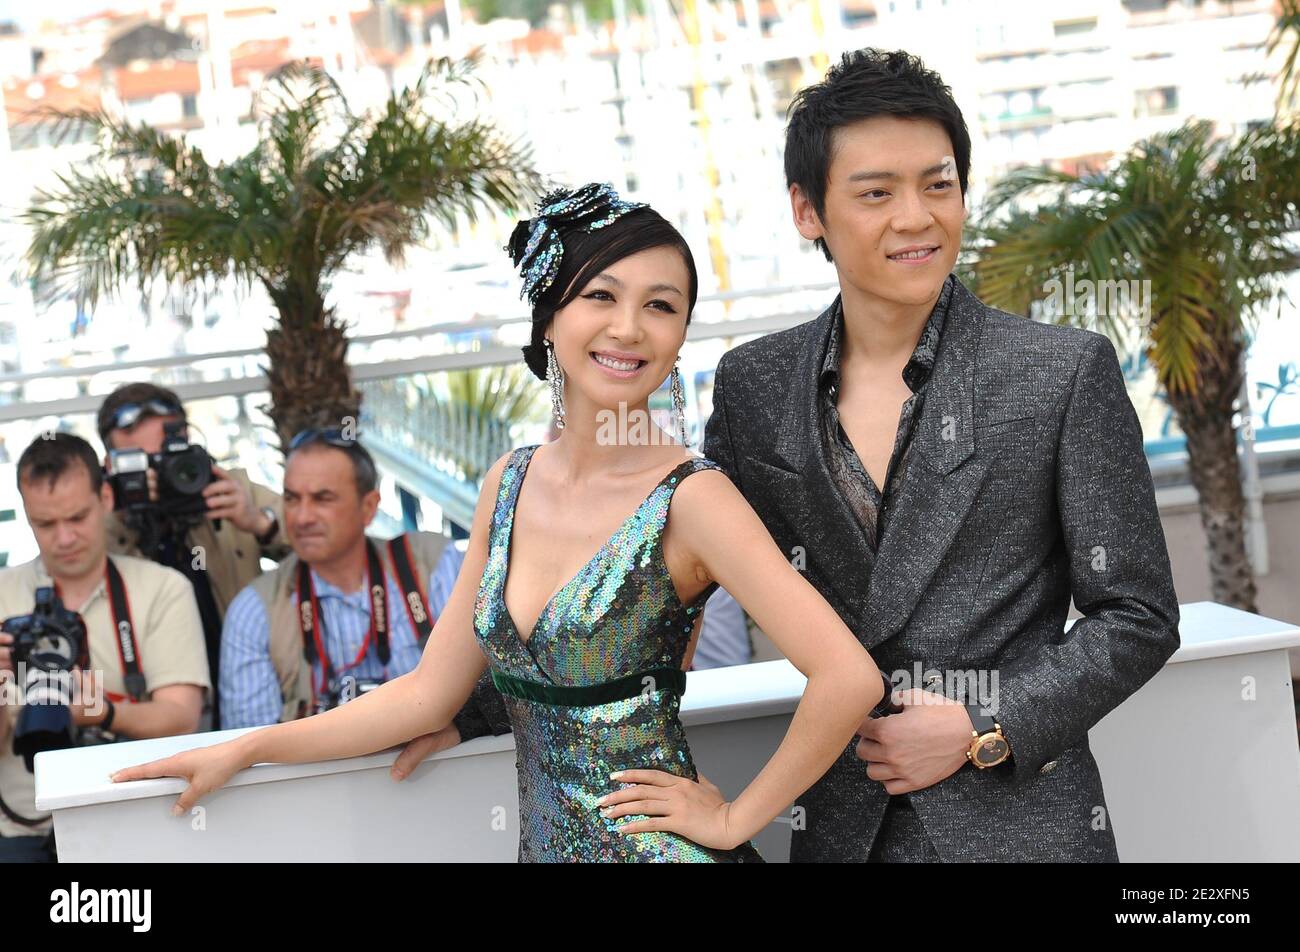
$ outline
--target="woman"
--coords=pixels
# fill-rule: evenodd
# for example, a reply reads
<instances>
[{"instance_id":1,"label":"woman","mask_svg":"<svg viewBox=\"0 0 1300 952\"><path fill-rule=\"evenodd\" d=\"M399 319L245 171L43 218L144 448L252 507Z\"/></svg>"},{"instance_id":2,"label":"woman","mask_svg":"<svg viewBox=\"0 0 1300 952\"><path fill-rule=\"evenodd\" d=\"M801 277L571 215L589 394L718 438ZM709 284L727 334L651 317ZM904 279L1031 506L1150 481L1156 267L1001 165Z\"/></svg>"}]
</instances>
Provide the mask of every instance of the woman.
<instances>
[{"instance_id":1,"label":"woman","mask_svg":"<svg viewBox=\"0 0 1300 952\"><path fill-rule=\"evenodd\" d=\"M414 739L394 764L394 777L403 777L430 752L457 742L448 726L488 665L510 711L518 759L521 861L762 861L748 841L826 771L885 692L882 674L833 610L787 560L724 473L648 423L648 399L671 370L679 432L685 437L680 379L675 364L698 293L694 261L682 235L647 205L624 202L608 186L590 185L545 197L535 218L519 223L508 246L533 306L533 342L523 350L530 368L549 383L560 436L550 444L516 449L496 462L484 479L464 567L416 670L321 715L257 730L231 741L117 772L115 781L175 775L189 779L178 813L252 763L313 761L361 755ZM733 802L697 774L677 714L704 602L721 583L809 680L785 738L764 769Z\"/></svg>"}]
</instances>

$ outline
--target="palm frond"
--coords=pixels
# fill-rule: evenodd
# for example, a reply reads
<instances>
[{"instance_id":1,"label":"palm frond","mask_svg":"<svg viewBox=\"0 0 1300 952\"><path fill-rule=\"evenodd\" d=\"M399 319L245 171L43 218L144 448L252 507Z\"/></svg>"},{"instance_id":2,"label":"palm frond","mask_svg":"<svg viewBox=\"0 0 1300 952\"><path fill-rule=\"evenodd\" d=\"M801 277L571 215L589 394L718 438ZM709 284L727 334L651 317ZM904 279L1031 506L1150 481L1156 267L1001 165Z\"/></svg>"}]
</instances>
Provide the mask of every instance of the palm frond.
<instances>
[{"instance_id":1,"label":"palm frond","mask_svg":"<svg viewBox=\"0 0 1300 952\"><path fill-rule=\"evenodd\" d=\"M995 185L976 225L972 269L978 275L980 295L994 305L1027 315L1038 301L1048 319L1064 320L1104 332L1118 343L1148 333L1148 350L1161 384L1175 391L1196 391L1204 374L1221 372L1221 342L1235 340L1252 314L1281 293L1281 273L1294 268L1300 256L1290 237L1300 228L1300 137L1295 126L1260 130L1230 144L1216 138L1210 122L1196 121L1139 143L1103 172L1078 177L1042 169L1022 169ZM1074 281L1137 282L1149 299L1139 311L1129 306L1077 311L1050 305L1049 287L1056 298L1066 275Z\"/></svg>"},{"instance_id":2,"label":"palm frond","mask_svg":"<svg viewBox=\"0 0 1300 952\"><path fill-rule=\"evenodd\" d=\"M454 113L457 102L481 91L470 59L430 61L414 86L391 94L384 108L373 114L354 114L338 84L322 69L300 61L276 70L257 104L263 139L254 150L228 163L209 164L201 151L148 126L127 121L100 109L58 113L60 135L90 126L101 147L90 163L57 176L58 186L38 193L23 216L34 230L26 261L38 284L53 294L74 293L91 302L133 277L145 288L154 281L196 282L231 276L264 285L285 319L317 323L330 278L350 256L376 246L397 263L408 246L426 240L434 227L455 228L463 216L474 223L484 211L515 211L541 189L529 148L476 115L464 120Z\"/></svg>"},{"instance_id":3,"label":"palm frond","mask_svg":"<svg viewBox=\"0 0 1300 952\"><path fill-rule=\"evenodd\" d=\"M1300 0L1279 0L1279 14L1266 42L1265 55L1271 57L1280 46L1287 44L1284 62L1279 73L1279 86L1275 109L1279 112L1289 103L1293 103L1300 88L1300 72L1297 67L1300 56Z\"/></svg>"}]
</instances>

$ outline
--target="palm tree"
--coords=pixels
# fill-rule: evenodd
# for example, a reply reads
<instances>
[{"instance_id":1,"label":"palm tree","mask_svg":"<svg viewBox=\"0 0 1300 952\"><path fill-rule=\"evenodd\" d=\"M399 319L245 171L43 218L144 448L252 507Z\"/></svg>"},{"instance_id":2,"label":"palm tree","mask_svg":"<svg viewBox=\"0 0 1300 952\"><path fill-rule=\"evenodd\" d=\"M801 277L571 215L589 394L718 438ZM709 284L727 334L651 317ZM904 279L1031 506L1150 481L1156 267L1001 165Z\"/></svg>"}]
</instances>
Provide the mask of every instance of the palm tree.
<instances>
[{"instance_id":1,"label":"palm tree","mask_svg":"<svg viewBox=\"0 0 1300 952\"><path fill-rule=\"evenodd\" d=\"M427 238L435 224L454 230L462 214L473 224L481 211L515 210L540 189L529 151L480 118L455 119L455 104L463 91L478 92L473 58L454 62L445 58L429 62L414 85L392 95L378 112L354 113L336 82L325 71L305 63L289 63L271 76L258 101L260 141L252 151L227 163L210 163L199 150L146 125L134 125L101 109L54 113L63 135L90 127L101 145L94 162L58 176L59 188L37 193L24 217L34 230L27 256L35 281L50 295L75 293L91 304L134 275L144 293L156 279L174 285L230 278L264 287L278 314L266 344L271 401L268 409L283 447L298 429L359 419L360 398L347 367L347 320L325 304L331 278L352 255L378 247L396 265L407 248Z\"/></svg>"},{"instance_id":2,"label":"palm tree","mask_svg":"<svg viewBox=\"0 0 1300 952\"><path fill-rule=\"evenodd\" d=\"M482 445L458 446L459 441L447 440L448 451L458 454L458 464L471 482L479 483L495 459L515 445L513 431L521 424L542 422L549 411L549 405L542 400L543 389L528 368L520 363L451 372L444 377L445 394L433 388L428 397L445 415L478 423L485 436L480 438ZM484 438L490 432L493 439Z\"/></svg>"},{"instance_id":3,"label":"palm tree","mask_svg":"<svg viewBox=\"0 0 1300 952\"><path fill-rule=\"evenodd\" d=\"M1285 56L1279 76L1279 86L1276 109L1280 115L1295 106L1297 93L1300 89L1300 24L1300 0L1280 0L1277 19L1267 41L1265 53L1269 57L1280 47L1284 46Z\"/></svg>"},{"instance_id":4,"label":"palm tree","mask_svg":"<svg viewBox=\"0 0 1300 952\"><path fill-rule=\"evenodd\" d=\"M1116 308L1074 307L1049 298L1043 309L1049 317L1106 332L1123 349L1130 343L1144 349L1186 438L1191 478L1198 493L1215 601L1255 611L1256 588L1244 545L1243 504L1233 416L1243 383L1243 358L1254 317L1279 293L1279 275L1300 265L1288 235L1300 226L1300 131L1296 126L1255 130L1232 142L1214 138L1210 124L1196 121L1138 144L1105 171L1076 175L1040 168L1015 171L991 189L976 235L973 263L980 295L992 305L1028 315L1032 305L1066 276L1079 282L1150 282L1108 287L1139 288L1138 298Z\"/></svg>"}]
</instances>

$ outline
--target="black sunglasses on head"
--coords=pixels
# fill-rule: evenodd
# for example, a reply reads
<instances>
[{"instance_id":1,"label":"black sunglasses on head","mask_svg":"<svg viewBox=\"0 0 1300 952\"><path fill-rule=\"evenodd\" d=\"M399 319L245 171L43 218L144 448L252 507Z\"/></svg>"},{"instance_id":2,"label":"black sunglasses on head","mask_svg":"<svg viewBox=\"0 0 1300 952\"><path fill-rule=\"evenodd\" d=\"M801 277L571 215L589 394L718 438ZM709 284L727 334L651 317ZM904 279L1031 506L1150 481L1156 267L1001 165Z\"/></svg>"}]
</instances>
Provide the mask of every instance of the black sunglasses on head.
<instances>
[{"instance_id":1,"label":"black sunglasses on head","mask_svg":"<svg viewBox=\"0 0 1300 952\"><path fill-rule=\"evenodd\" d=\"M346 449L358 445L358 438L347 434L343 427L317 428L312 427L300 431L291 439L288 450L293 451L303 446L311 443L322 442L332 446Z\"/></svg>"},{"instance_id":2,"label":"black sunglasses on head","mask_svg":"<svg viewBox=\"0 0 1300 952\"><path fill-rule=\"evenodd\" d=\"M166 401L155 400L140 402L134 402L123 404L114 411L112 429L129 429L137 424L146 416L170 416L179 415L184 419L184 411L180 406Z\"/></svg>"}]
</instances>

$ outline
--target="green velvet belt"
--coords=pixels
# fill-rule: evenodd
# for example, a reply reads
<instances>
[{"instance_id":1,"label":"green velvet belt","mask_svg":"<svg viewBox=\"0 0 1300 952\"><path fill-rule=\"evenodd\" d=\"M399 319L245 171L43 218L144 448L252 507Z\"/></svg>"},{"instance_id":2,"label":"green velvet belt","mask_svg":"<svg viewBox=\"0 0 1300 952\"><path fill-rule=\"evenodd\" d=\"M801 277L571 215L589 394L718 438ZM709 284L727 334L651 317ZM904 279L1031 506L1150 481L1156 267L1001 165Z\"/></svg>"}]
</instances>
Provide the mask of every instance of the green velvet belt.
<instances>
[{"instance_id":1,"label":"green velvet belt","mask_svg":"<svg viewBox=\"0 0 1300 952\"><path fill-rule=\"evenodd\" d=\"M630 698L660 690L665 690L680 696L685 692L686 674L681 668L662 667L647 670L606 682L592 685L576 686L547 684L518 678L494 670L491 674L493 683L502 694L525 700L560 706L575 707L594 706Z\"/></svg>"}]
</instances>

